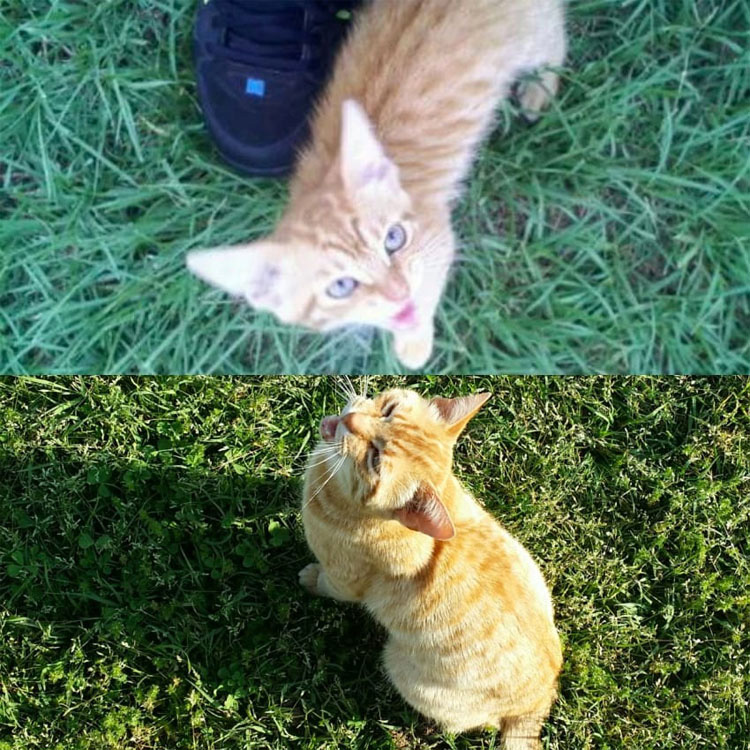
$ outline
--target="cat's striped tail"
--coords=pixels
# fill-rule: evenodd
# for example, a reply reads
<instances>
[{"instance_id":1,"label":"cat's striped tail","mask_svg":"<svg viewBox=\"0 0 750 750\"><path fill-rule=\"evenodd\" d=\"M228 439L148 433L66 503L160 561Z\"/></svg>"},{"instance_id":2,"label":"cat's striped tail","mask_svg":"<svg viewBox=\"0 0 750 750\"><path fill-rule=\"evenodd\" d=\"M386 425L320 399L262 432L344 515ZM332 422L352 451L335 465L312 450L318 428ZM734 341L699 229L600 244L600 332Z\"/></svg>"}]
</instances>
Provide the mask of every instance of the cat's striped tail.
<instances>
[{"instance_id":1,"label":"cat's striped tail","mask_svg":"<svg viewBox=\"0 0 750 750\"><path fill-rule=\"evenodd\" d=\"M502 750L537 750L541 749L540 734L543 723L546 717L533 714L516 717L504 718L501 723L501 734L503 741Z\"/></svg>"}]
</instances>

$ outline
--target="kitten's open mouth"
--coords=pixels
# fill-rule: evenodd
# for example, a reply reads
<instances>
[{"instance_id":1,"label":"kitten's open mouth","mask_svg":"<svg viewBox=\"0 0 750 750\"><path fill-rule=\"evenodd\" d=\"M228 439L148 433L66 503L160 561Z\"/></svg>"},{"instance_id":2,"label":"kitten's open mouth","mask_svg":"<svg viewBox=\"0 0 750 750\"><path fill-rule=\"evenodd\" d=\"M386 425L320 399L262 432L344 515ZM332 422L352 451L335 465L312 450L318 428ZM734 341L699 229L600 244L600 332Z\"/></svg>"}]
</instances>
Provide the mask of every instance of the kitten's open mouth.
<instances>
[{"instance_id":1,"label":"kitten's open mouth","mask_svg":"<svg viewBox=\"0 0 750 750\"><path fill-rule=\"evenodd\" d=\"M327 442L333 442L335 439L336 431L341 418L337 416L325 416L320 423L320 432L323 439Z\"/></svg>"},{"instance_id":2,"label":"kitten's open mouth","mask_svg":"<svg viewBox=\"0 0 750 750\"><path fill-rule=\"evenodd\" d=\"M416 327L418 323L417 312L415 304L410 300L403 309L391 318L392 322L395 327L402 329L408 329Z\"/></svg>"}]
</instances>

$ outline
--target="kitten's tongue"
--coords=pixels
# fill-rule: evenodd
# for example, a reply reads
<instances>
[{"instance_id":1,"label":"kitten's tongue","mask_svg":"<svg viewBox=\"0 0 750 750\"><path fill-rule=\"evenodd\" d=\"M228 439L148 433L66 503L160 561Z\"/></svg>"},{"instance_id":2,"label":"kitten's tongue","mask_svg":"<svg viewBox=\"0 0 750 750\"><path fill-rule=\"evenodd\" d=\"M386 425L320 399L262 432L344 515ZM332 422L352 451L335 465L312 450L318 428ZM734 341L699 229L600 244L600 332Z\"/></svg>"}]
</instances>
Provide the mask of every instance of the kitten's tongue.
<instances>
[{"instance_id":1,"label":"kitten's tongue","mask_svg":"<svg viewBox=\"0 0 750 750\"><path fill-rule=\"evenodd\" d=\"M328 442L332 442L335 438L336 430L340 421L340 417L336 416L325 416L320 423L320 432L323 439Z\"/></svg>"},{"instance_id":2,"label":"kitten's tongue","mask_svg":"<svg viewBox=\"0 0 750 750\"><path fill-rule=\"evenodd\" d=\"M418 322L416 311L416 307L413 302L410 301L401 311L392 317L392 321L397 327L406 329L415 327Z\"/></svg>"}]
</instances>

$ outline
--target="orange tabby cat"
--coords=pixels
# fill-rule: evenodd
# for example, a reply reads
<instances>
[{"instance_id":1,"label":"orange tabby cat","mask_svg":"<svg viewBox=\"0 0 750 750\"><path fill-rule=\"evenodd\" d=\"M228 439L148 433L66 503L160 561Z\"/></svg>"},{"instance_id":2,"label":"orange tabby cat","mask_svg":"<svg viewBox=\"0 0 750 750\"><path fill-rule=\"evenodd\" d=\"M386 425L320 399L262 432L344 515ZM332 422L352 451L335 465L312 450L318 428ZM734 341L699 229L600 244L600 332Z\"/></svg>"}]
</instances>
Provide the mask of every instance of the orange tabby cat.
<instances>
[{"instance_id":1,"label":"orange tabby cat","mask_svg":"<svg viewBox=\"0 0 750 750\"><path fill-rule=\"evenodd\" d=\"M453 444L489 394L427 401L412 391L391 390L374 399L353 398L340 416L325 417L320 425L323 441L312 454L306 473L302 517L309 546L319 561L300 570L300 582L313 593L363 604L390 633L384 657L387 673L403 697L415 708L453 733L480 727L501 727L506 748L538 748L540 730L554 700L562 656L550 596L541 573L527 551L474 500L451 473Z\"/></svg>"},{"instance_id":2,"label":"orange tabby cat","mask_svg":"<svg viewBox=\"0 0 750 750\"><path fill-rule=\"evenodd\" d=\"M566 54L562 0L376 0L362 10L338 58L331 81L316 111L309 145L301 155L291 186L289 205L275 232L263 241L188 254L188 267L204 280L246 300L256 308L272 311L279 319L323 332L352 323L377 326L394 332L395 352L404 365L415 369L426 364L433 347L433 320L455 251L450 219L451 205L470 166L479 143L491 125L496 106L520 73L545 65L561 65ZM527 83L519 96L523 107L532 113L541 109L558 88L558 75L546 70L537 82Z\"/></svg>"}]
</instances>

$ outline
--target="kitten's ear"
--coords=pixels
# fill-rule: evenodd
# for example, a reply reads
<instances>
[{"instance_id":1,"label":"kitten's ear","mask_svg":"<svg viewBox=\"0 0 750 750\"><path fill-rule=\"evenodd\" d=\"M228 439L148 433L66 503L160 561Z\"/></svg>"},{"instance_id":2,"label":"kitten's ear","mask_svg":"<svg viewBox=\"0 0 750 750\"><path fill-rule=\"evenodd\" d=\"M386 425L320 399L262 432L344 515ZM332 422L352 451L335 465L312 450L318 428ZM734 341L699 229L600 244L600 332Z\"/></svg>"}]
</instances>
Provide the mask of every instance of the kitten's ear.
<instances>
[{"instance_id":1,"label":"kitten's ear","mask_svg":"<svg viewBox=\"0 0 750 750\"><path fill-rule=\"evenodd\" d=\"M484 392L451 399L438 397L432 399L430 403L438 413L440 419L448 425L450 434L456 439L485 402L490 398L490 393Z\"/></svg>"},{"instance_id":2,"label":"kitten's ear","mask_svg":"<svg viewBox=\"0 0 750 750\"><path fill-rule=\"evenodd\" d=\"M447 541L455 536L455 529L446 509L432 486L425 483L420 483L413 497L403 508L397 509L394 513L394 518L407 528L420 532L441 541Z\"/></svg>"},{"instance_id":3,"label":"kitten's ear","mask_svg":"<svg viewBox=\"0 0 750 750\"><path fill-rule=\"evenodd\" d=\"M350 193L355 194L364 188L383 186L391 189L399 186L397 167L387 156L375 133L366 113L360 104L351 98L342 103L342 127L340 152L341 174L345 187Z\"/></svg>"},{"instance_id":4,"label":"kitten's ear","mask_svg":"<svg viewBox=\"0 0 750 750\"><path fill-rule=\"evenodd\" d=\"M260 241L252 244L195 251L188 253L186 260L189 270L206 282L235 296L242 296L255 308L271 311L284 321L289 320L295 307L290 268L285 261L288 255L287 248L273 241Z\"/></svg>"}]
</instances>

